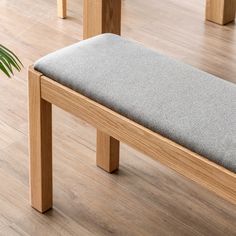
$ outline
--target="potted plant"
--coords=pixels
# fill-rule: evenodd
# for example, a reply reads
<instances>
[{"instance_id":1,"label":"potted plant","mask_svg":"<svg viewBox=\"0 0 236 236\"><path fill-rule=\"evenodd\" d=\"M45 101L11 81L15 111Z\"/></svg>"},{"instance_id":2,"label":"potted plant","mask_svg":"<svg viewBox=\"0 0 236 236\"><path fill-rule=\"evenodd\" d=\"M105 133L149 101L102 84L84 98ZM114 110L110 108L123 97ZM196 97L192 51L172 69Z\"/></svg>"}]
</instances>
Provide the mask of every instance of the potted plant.
<instances>
[{"instance_id":1,"label":"potted plant","mask_svg":"<svg viewBox=\"0 0 236 236\"><path fill-rule=\"evenodd\" d=\"M13 72L16 68L17 71L20 71L23 65L16 55L11 51L2 45L0 43L0 71L2 71L6 76L10 78L15 73Z\"/></svg>"}]
</instances>

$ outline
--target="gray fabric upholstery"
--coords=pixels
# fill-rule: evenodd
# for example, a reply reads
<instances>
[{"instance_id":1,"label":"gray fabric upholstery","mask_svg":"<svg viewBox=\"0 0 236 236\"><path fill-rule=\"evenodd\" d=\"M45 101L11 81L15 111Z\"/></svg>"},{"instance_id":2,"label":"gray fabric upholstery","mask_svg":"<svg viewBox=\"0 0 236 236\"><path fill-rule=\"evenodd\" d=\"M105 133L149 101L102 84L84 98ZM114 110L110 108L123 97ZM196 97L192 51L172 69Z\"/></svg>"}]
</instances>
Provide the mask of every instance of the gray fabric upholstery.
<instances>
[{"instance_id":1,"label":"gray fabric upholstery","mask_svg":"<svg viewBox=\"0 0 236 236\"><path fill-rule=\"evenodd\" d=\"M227 168L236 173L236 85L223 80L185 64L159 54L137 43L129 41L118 36L110 34L104 34L70 46L43 57L35 63L35 69L41 72L45 75L94 100L144 126Z\"/></svg>"}]
</instances>

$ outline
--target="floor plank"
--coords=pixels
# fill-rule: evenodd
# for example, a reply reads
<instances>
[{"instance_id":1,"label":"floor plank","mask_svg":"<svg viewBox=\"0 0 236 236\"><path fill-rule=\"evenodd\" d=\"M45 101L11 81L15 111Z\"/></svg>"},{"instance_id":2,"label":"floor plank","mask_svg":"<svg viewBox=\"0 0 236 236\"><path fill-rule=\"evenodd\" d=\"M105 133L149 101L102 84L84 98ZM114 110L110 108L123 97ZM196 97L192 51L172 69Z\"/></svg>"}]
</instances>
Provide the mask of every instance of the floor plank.
<instances>
[{"instance_id":1,"label":"floor plank","mask_svg":"<svg viewBox=\"0 0 236 236\"><path fill-rule=\"evenodd\" d=\"M23 61L25 67L20 73L16 73L15 80L8 80L0 73L0 224L0 235L181 235L235 235L236 229L236 206L229 203L203 188L179 175L167 168L123 144L121 146L121 166L119 171L112 175L106 173L95 166L95 128L57 108L53 107L54 189L54 209L42 215L31 208L28 201L28 136L27 91L27 67L43 55L78 41L82 39L82 0L69 0L69 16L67 20L58 19L56 15L56 1L52 0L1 0L0 5L0 42L15 51ZM170 0L166 1L156 0L123 0L122 19L122 33L124 37L140 41L145 45L184 62L216 75L226 80L236 83L236 32L234 22L224 27L204 21L204 0Z\"/></svg>"}]
</instances>

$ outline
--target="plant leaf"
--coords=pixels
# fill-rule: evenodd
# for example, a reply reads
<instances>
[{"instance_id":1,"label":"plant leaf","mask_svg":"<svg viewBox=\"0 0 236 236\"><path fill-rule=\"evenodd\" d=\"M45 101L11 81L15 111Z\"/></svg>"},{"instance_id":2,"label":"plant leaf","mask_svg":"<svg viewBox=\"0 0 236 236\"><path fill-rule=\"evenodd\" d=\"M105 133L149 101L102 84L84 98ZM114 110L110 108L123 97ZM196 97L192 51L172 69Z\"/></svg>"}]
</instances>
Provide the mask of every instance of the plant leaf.
<instances>
[{"instance_id":1,"label":"plant leaf","mask_svg":"<svg viewBox=\"0 0 236 236\"><path fill-rule=\"evenodd\" d=\"M24 66L23 65L17 56L11 51L2 45L0 43L0 70L4 72L8 77L11 77L11 75L14 75L13 69L15 69L19 71L22 69L20 68Z\"/></svg>"},{"instance_id":2,"label":"plant leaf","mask_svg":"<svg viewBox=\"0 0 236 236\"><path fill-rule=\"evenodd\" d=\"M0 48L1 47L8 52L13 55L14 58L19 62L22 67L23 67L23 65L18 57L10 50L4 46L0 44Z\"/></svg>"},{"instance_id":3,"label":"plant leaf","mask_svg":"<svg viewBox=\"0 0 236 236\"><path fill-rule=\"evenodd\" d=\"M13 57L2 49L0 47L0 56L2 55L8 62L10 64L14 67L19 71L20 69L20 65L19 67L18 62L13 58L15 57Z\"/></svg>"},{"instance_id":4,"label":"plant leaf","mask_svg":"<svg viewBox=\"0 0 236 236\"><path fill-rule=\"evenodd\" d=\"M3 57L0 56L0 60L3 64L5 67L5 69L6 67L13 76L13 70L11 64L9 64L7 60Z\"/></svg>"},{"instance_id":5,"label":"plant leaf","mask_svg":"<svg viewBox=\"0 0 236 236\"><path fill-rule=\"evenodd\" d=\"M11 77L8 71L2 63L0 60L0 69L10 78Z\"/></svg>"}]
</instances>

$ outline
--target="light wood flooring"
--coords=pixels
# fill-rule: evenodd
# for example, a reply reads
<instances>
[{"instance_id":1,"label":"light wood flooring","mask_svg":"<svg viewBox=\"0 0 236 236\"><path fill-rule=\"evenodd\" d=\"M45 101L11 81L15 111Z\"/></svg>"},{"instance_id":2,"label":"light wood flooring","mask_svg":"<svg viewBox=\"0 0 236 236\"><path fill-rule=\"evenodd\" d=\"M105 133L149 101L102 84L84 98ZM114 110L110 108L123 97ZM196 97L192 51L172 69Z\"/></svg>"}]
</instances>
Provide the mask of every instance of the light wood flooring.
<instances>
[{"instance_id":1,"label":"light wood flooring","mask_svg":"<svg viewBox=\"0 0 236 236\"><path fill-rule=\"evenodd\" d=\"M112 175L106 173L95 166L95 129L84 122L56 108L53 108L54 156L54 209L43 216L31 208L28 201L28 145L27 90L27 67L43 55L82 39L82 0L69 0L69 16L67 20L58 19L56 15L56 0L0 0L0 43L14 50L22 60L25 66L22 72L16 74L14 79L8 80L0 73L0 235L31 235L35 236L58 235L156 235L161 236L170 235L181 236L188 235L227 236L236 235L236 206L229 203L212 193L123 144L121 148L121 162L120 171ZM236 83L236 28L234 22L224 27L204 21L204 0L124 0L122 12L122 33L124 37L140 41L145 45L161 52L230 81Z\"/></svg>"}]
</instances>

